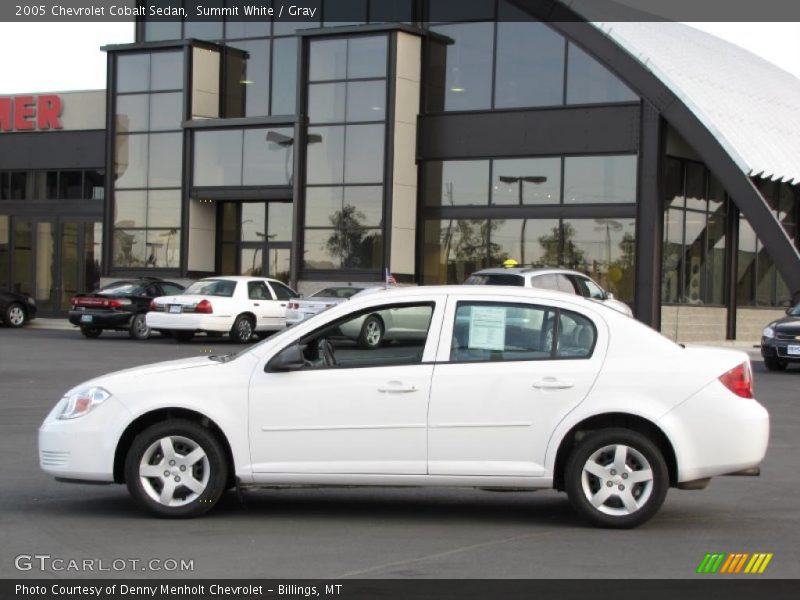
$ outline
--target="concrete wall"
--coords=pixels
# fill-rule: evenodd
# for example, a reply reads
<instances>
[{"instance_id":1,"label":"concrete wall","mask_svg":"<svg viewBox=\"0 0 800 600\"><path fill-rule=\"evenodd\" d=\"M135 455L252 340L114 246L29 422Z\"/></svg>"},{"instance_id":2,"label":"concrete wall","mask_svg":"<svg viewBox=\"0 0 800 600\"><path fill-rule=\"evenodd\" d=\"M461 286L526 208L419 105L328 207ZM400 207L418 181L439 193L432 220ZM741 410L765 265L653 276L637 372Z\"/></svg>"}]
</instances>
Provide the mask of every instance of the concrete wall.
<instances>
[{"instance_id":1,"label":"concrete wall","mask_svg":"<svg viewBox=\"0 0 800 600\"><path fill-rule=\"evenodd\" d=\"M757 342L760 341L762 330L771 322L786 316L784 309L766 308L741 308L737 310L737 339Z\"/></svg>"},{"instance_id":2,"label":"concrete wall","mask_svg":"<svg viewBox=\"0 0 800 600\"><path fill-rule=\"evenodd\" d=\"M726 309L722 307L690 306L683 305L681 306L663 306L661 313L661 333L674 341L681 342L725 341L726 335Z\"/></svg>"}]
</instances>

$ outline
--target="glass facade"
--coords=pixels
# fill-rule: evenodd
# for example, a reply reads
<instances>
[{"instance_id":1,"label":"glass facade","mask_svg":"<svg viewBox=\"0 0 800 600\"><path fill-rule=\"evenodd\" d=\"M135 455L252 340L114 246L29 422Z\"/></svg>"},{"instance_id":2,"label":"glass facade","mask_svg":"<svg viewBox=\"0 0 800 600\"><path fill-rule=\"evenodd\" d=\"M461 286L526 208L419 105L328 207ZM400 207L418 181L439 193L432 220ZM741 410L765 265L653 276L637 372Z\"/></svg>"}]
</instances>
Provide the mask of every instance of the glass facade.
<instances>
[{"instance_id":1,"label":"glass facade","mask_svg":"<svg viewBox=\"0 0 800 600\"><path fill-rule=\"evenodd\" d=\"M307 163L303 260L304 270L380 270L383 260L384 153L386 134L388 35L378 35L310 41L307 98L309 121L306 154Z\"/></svg>"},{"instance_id":2,"label":"glass facade","mask_svg":"<svg viewBox=\"0 0 800 600\"><path fill-rule=\"evenodd\" d=\"M5 200L104 200L104 172L100 168L91 170L60 170L38 171L0 171L0 201Z\"/></svg>"},{"instance_id":3,"label":"glass facade","mask_svg":"<svg viewBox=\"0 0 800 600\"><path fill-rule=\"evenodd\" d=\"M114 180L113 199L114 221L112 267L117 268L149 268L176 269L180 267L182 158L183 154L183 75L184 53L181 49L147 53L124 53L116 56L116 88L114 130Z\"/></svg>"}]
</instances>

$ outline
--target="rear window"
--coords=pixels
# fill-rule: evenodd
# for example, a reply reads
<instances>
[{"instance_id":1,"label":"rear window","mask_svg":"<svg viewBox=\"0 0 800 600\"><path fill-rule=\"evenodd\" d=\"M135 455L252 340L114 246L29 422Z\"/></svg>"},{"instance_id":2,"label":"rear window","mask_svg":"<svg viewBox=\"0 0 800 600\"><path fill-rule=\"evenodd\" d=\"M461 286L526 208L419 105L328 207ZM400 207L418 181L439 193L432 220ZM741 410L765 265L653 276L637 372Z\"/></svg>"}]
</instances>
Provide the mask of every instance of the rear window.
<instances>
[{"instance_id":1,"label":"rear window","mask_svg":"<svg viewBox=\"0 0 800 600\"><path fill-rule=\"evenodd\" d=\"M332 298L349 298L361 291L364 288L350 287L332 287L330 288L325 288L314 293L311 297Z\"/></svg>"},{"instance_id":2,"label":"rear window","mask_svg":"<svg viewBox=\"0 0 800 600\"><path fill-rule=\"evenodd\" d=\"M236 281L218 280L202 280L194 283L187 288L184 293L188 295L202 295L224 297L232 297L235 289Z\"/></svg>"},{"instance_id":3,"label":"rear window","mask_svg":"<svg viewBox=\"0 0 800 600\"><path fill-rule=\"evenodd\" d=\"M97 293L102 295L115 296L126 296L139 295L141 292L141 287L139 284L131 282L115 282L99 290Z\"/></svg>"},{"instance_id":4,"label":"rear window","mask_svg":"<svg viewBox=\"0 0 800 600\"><path fill-rule=\"evenodd\" d=\"M464 283L468 285L487 285L510 286L515 286L524 287L524 277L513 274L507 274L491 273L489 274L474 274L467 278L467 279Z\"/></svg>"}]
</instances>

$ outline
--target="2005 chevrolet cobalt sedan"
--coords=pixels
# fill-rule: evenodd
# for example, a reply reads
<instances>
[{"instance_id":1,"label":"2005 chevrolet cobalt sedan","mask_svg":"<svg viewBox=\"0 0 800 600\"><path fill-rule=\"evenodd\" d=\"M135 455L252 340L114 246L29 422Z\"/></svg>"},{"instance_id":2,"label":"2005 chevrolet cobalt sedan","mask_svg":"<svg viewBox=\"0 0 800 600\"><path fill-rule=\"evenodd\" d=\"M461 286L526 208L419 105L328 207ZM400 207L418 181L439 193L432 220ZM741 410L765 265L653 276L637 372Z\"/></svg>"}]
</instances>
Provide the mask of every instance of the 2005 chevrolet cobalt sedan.
<instances>
[{"instance_id":1,"label":"2005 chevrolet cobalt sedan","mask_svg":"<svg viewBox=\"0 0 800 600\"><path fill-rule=\"evenodd\" d=\"M39 434L40 467L61 480L125 483L135 501L158 517L196 517L212 508L227 488L237 485L383 485L563 489L579 514L600 527L633 527L655 515L670 487L700 489L715 475L757 472L766 450L769 432L768 412L753 398L749 360L742 352L707 348L682 348L645 326L605 306L573 296L544 290L485 286L451 286L383 290L354 298L237 354L186 359L127 370L94 379L67 392L43 422ZM427 312L426 334L365 350L343 332L350 322L370 317L382 320L406 311Z\"/></svg>"}]
</instances>

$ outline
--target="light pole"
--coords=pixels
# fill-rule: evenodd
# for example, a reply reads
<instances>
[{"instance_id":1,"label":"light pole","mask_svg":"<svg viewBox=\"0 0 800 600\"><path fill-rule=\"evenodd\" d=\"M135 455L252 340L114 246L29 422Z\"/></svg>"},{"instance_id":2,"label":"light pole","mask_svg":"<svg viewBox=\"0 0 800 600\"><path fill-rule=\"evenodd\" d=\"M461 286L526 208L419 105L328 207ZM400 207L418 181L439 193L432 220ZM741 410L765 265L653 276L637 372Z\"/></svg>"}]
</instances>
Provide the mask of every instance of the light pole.
<instances>
[{"instance_id":1,"label":"light pole","mask_svg":"<svg viewBox=\"0 0 800 600\"><path fill-rule=\"evenodd\" d=\"M519 183L519 191L518 202L519 206L523 206L523 186L525 182L537 184L543 183L547 181L547 177L538 175L536 176L499 176L499 181L503 183L510 184ZM523 222L521 230L520 249L520 264L524 266L526 264L525 255L525 238L527 218L523 218Z\"/></svg>"}]
</instances>

